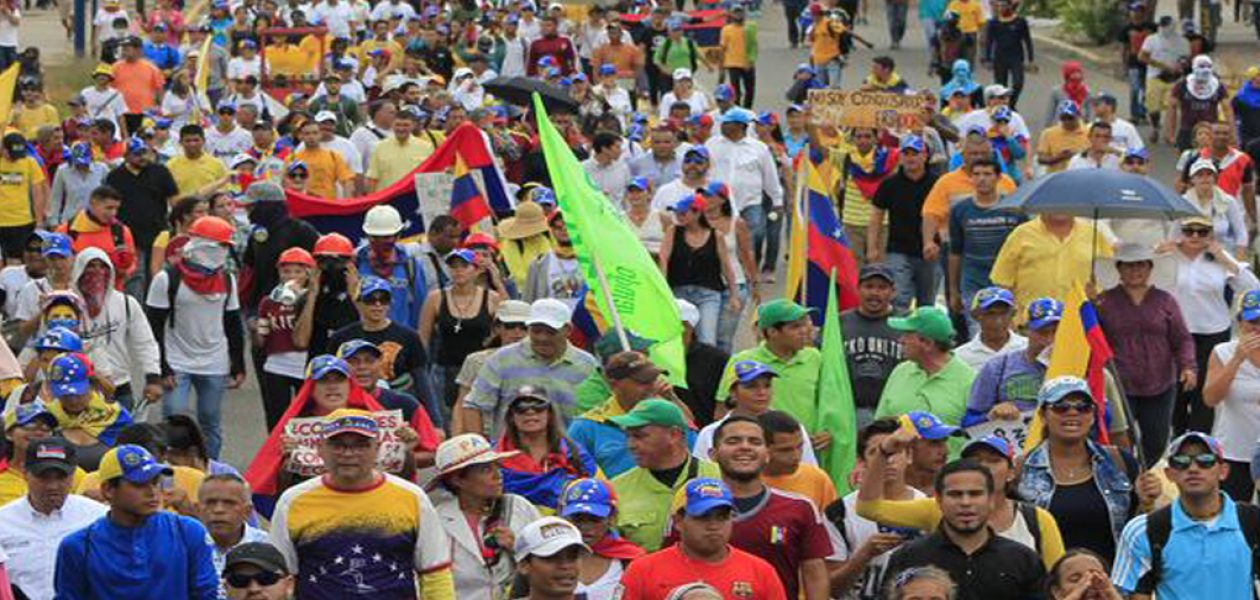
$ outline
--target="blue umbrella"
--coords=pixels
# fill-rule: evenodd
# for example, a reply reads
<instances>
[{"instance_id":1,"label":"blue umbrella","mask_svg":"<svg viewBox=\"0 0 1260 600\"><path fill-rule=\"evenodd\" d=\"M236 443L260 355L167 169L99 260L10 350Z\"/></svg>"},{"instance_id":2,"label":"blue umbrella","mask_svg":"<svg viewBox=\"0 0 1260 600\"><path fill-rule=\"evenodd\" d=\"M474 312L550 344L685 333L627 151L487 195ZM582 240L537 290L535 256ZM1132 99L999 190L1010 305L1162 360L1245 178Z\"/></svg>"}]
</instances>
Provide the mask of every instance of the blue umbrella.
<instances>
[{"instance_id":1,"label":"blue umbrella","mask_svg":"<svg viewBox=\"0 0 1260 600\"><path fill-rule=\"evenodd\" d=\"M1016 192L1002 199L995 208L1032 213L1058 213L1090 218L1132 218L1173 219L1203 214L1170 188L1151 177L1112 169L1079 169L1051 174L1020 187Z\"/></svg>"}]
</instances>

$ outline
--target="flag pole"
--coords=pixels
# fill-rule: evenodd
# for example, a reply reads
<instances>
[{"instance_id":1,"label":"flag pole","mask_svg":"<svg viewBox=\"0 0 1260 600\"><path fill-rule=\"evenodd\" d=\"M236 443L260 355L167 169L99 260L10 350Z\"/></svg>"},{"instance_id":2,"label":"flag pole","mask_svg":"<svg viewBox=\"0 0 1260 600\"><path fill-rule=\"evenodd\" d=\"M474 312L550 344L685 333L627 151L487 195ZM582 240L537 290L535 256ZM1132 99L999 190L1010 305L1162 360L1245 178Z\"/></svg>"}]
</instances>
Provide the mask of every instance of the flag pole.
<instances>
[{"instance_id":1,"label":"flag pole","mask_svg":"<svg viewBox=\"0 0 1260 600\"><path fill-rule=\"evenodd\" d=\"M631 351L631 346L627 334L622 324L619 313L612 296L606 275L597 257L592 255L592 264L601 288L601 292L608 310L610 319L616 332L623 351Z\"/></svg>"},{"instance_id":2,"label":"flag pole","mask_svg":"<svg viewBox=\"0 0 1260 600\"><path fill-rule=\"evenodd\" d=\"M802 229L804 233L804 246L802 250L804 254L804 265L800 274L801 305L808 306L808 288L809 252L810 238L809 234L810 208L808 201L809 169L816 169L813 163L812 156L808 154L808 149L805 150L806 169L798 174L798 179L803 180L797 185L796 196L797 207L800 207L799 215L803 221Z\"/></svg>"}]
</instances>

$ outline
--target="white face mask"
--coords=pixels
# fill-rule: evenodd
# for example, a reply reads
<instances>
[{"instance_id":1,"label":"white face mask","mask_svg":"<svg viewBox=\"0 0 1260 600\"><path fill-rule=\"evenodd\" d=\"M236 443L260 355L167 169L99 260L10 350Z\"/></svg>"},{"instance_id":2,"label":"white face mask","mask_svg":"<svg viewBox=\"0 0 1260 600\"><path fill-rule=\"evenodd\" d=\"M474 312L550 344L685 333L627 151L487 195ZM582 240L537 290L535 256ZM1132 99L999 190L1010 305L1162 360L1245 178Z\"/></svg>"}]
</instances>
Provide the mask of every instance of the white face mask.
<instances>
[{"instance_id":1,"label":"white face mask","mask_svg":"<svg viewBox=\"0 0 1260 600\"><path fill-rule=\"evenodd\" d=\"M223 269L226 265L228 254L228 248L221 244L209 240L194 238L185 245L182 256L189 265L210 272L215 272Z\"/></svg>"}]
</instances>

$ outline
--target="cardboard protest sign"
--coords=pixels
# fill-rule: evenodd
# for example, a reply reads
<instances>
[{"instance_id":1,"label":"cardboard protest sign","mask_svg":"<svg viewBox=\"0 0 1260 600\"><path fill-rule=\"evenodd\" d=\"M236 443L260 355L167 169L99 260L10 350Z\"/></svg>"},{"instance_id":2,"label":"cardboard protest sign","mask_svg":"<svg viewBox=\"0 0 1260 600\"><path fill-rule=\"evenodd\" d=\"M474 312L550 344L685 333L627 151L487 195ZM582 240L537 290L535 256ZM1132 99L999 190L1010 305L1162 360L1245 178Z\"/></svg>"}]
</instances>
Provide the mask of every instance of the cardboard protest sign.
<instances>
[{"instance_id":1,"label":"cardboard protest sign","mask_svg":"<svg viewBox=\"0 0 1260 600\"><path fill-rule=\"evenodd\" d=\"M979 439L988 435L997 435L1002 437L1013 444L1018 454L1020 448L1023 448L1035 411L1023 412L1018 420L991 420L965 428L965 431L972 440Z\"/></svg>"},{"instance_id":2,"label":"cardboard protest sign","mask_svg":"<svg viewBox=\"0 0 1260 600\"><path fill-rule=\"evenodd\" d=\"M924 97L920 95L875 91L845 91L829 89L819 89L808 91L808 100L814 124L842 127L875 127L893 130L907 130L922 126Z\"/></svg>"},{"instance_id":3,"label":"cardboard protest sign","mask_svg":"<svg viewBox=\"0 0 1260 600\"><path fill-rule=\"evenodd\" d=\"M297 447L290 455L285 469L303 477L313 477L324 473L324 466L317 447L322 439L323 418L319 417L291 418L286 425L284 435L297 441ZM377 465L381 471L389 473L398 473L402 471L405 454L410 448L397 434L397 430L407 424L400 410L386 410L372 413L380 429L381 437Z\"/></svg>"}]
</instances>

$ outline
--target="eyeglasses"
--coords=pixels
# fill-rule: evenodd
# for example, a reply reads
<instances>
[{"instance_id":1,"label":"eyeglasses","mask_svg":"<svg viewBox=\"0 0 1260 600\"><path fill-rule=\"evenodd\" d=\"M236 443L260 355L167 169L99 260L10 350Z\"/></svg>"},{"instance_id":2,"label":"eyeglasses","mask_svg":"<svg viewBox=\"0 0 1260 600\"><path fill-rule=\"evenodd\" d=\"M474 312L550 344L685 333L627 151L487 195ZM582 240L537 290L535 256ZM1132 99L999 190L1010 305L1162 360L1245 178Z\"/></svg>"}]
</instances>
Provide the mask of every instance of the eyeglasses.
<instances>
[{"instance_id":1,"label":"eyeglasses","mask_svg":"<svg viewBox=\"0 0 1260 600\"><path fill-rule=\"evenodd\" d=\"M263 571L259 571L252 574L236 573L229 573L225 578L229 587L240 589L247 588L251 582L256 582L263 587L274 585L282 579L283 575L278 573Z\"/></svg>"},{"instance_id":2,"label":"eyeglasses","mask_svg":"<svg viewBox=\"0 0 1260 600\"><path fill-rule=\"evenodd\" d=\"M1212 229L1196 227L1187 227L1181 229L1182 235L1189 237L1206 237L1212 233Z\"/></svg>"},{"instance_id":3,"label":"eyeglasses","mask_svg":"<svg viewBox=\"0 0 1260 600\"><path fill-rule=\"evenodd\" d=\"M1218 457L1214 454L1210 453L1204 453L1193 456L1177 454L1169 457L1168 462L1170 467L1179 471L1188 469L1193 464L1203 469L1210 469L1217 465L1219 461Z\"/></svg>"},{"instance_id":4,"label":"eyeglasses","mask_svg":"<svg viewBox=\"0 0 1260 600\"><path fill-rule=\"evenodd\" d=\"M1073 411L1080 413L1092 413L1095 408L1093 404L1088 402L1061 402L1049 406L1049 409L1053 412L1061 415Z\"/></svg>"}]
</instances>

